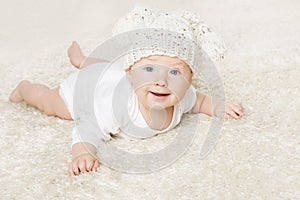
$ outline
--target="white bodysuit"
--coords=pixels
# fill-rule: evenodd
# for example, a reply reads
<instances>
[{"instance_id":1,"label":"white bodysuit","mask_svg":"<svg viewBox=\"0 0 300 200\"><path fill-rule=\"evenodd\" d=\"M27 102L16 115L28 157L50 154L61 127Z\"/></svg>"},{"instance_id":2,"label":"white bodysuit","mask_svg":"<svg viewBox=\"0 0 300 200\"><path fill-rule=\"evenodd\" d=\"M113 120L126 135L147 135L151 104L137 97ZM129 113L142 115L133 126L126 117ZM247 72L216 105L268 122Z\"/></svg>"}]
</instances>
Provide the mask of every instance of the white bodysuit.
<instances>
[{"instance_id":1,"label":"white bodysuit","mask_svg":"<svg viewBox=\"0 0 300 200\"><path fill-rule=\"evenodd\" d=\"M82 116L75 116L74 111L75 108L74 103L74 98L73 98L75 89L76 81L78 82L78 75L84 70L87 72L92 73L93 68L97 70L106 68L104 75L97 79L95 86L94 95L85 90L80 90L80 95L75 98L83 98L86 96L94 97L94 102L93 113L97 122L98 130L100 131L92 131L84 129L84 133L79 134L78 128L74 127L72 134L73 142L72 140L72 145L79 142L87 142L96 146L98 145L97 140L109 140L112 135L127 137L128 135L124 134L124 127L130 125L141 128L149 128L140 111L137 97L126 77L126 74L123 68L118 64L111 64L107 69L108 63L97 63L82 69L72 74L60 84L59 94L63 99L72 117L75 121ZM174 106L173 117L171 123L166 129L159 131L151 129L153 132L152 136L167 131L178 125L183 114L190 112L196 102L196 91L194 87L190 86L182 100L178 104ZM122 101L122 97L126 96L126 94L129 94L128 103ZM120 106L125 109L123 111L114 109L114 108ZM124 91L124 86L127 91ZM133 138L130 135L129 138Z\"/></svg>"}]
</instances>

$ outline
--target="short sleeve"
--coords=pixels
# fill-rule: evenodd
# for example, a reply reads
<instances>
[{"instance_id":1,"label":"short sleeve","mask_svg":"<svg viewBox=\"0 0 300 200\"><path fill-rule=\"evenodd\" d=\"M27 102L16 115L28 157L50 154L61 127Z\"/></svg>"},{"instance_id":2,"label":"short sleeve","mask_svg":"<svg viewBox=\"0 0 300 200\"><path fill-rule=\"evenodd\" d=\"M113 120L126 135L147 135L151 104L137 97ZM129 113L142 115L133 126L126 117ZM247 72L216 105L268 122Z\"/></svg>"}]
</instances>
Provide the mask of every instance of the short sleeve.
<instances>
[{"instance_id":1,"label":"short sleeve","mask_svg":"<svg viewBox=\"0 0 300 200\"><path fill-rule=\"evenodd\" d=\"M197 96L196 95L196 89L192 86L190 86L190 87L187 91L185 95L181 101L180 103L180 107L182 111L182 113L191 113L192 108L193 108L196 103Z\"/></svg>"}]
</instances>

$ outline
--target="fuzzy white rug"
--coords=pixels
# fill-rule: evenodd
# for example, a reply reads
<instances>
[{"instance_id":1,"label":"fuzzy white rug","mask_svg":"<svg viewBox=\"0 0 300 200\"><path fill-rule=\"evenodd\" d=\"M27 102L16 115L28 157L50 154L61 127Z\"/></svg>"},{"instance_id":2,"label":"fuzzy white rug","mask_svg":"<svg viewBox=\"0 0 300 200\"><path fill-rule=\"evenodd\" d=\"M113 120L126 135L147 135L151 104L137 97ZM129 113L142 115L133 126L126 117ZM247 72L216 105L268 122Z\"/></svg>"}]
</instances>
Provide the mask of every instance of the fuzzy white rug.
<instances>
[{"instance_id":1,"label":"fuzzy white rug","mask_svg":"<svg viewBox=\"0 0 300 200\"><path fill-rule=\"evenodd\" d=\"M241 3L230 1L222 8L223 1L206 1L201 5L193 1L183 4L188 8L198 10L215 29L223 36L229 48L226 59L221 63L217 63L224 85L227 99L241 101L245 108L246 116L240 120L230 120L225 122L220 140L211 154L204 160L198 160L201 146L205 138L210 121L208 117L200 115L186 116L184 121L199 119L199 132L189 150L171 166L151 174L135 175L123 173L101 166L97 173L84 174L78 177L70 178L67 172L68 164L71 160L70 147L73 123L47 116L23 103L19 104L12 104L7 101L10 92L20 80L25 79L46 84L51 87L55 87L74 70L69 63L65 53L70 41L54 44L49 48L39 49L30 61L19 62L12 60L0 60L0 79L2 83L0 90L0 199L173 199L300 199L300 133L300 89L299 85L300 69L300 37L299 14L300 4L295 1L277 1L245 1ZM120 141L128 149L132 145L135 149L148 144L151 150L156 144L167 145L174 135L170 133L139 143L128 143ZM78 37L84 50L88 54L103 38L102 34L97 35L91 31ZM0 43L7 38L0 34ZM177 0L176 4L183 3Z\"/></svg>"}]
</instances>

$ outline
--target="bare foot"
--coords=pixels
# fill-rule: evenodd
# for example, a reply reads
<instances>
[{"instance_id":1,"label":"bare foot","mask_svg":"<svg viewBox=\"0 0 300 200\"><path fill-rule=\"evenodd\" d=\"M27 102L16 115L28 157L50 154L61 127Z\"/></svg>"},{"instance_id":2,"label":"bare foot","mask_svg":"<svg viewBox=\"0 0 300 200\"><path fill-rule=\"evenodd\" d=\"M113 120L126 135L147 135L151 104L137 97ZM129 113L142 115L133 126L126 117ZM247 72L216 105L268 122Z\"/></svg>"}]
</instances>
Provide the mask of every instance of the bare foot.
<instances>
[{"instance_id":1,"label":"bare foot","mask_svg":"<svg viewBox=\"0 0 300 200\"><path fill-rule=\"evenodd\" d=\"M85 58L85 56L83 54L79 45L76 41L73 41L71 46L69 47L67 53L68 51L68 54L71 64L77 68L80 68Z\"/></svg>"},{"instance_id":2,"label":"bare foot","mask_svg":"<svg viewBox=\"0 0 300 200\"><path fill-rule=\"evenodd\" d=\"M18 103L24 100L23 99L23 98L20 92L20 89L21 85L27 84L31 82L28 82L30 81L24 80L22 81L18 84L18 85L13 91L10 95L9 98L10 101L14 103Z\"/></svg>"}]
</instances>

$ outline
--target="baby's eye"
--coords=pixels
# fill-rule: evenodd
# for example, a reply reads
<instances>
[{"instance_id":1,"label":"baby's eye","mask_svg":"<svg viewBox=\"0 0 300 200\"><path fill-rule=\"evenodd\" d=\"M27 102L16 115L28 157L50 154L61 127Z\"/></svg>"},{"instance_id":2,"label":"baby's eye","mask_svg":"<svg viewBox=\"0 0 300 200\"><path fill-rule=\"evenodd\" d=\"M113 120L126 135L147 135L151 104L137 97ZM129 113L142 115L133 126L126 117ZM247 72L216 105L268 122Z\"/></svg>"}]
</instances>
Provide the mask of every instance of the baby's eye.
<instances>
[{"instance_id":1,"label":"baby's eye","mask_svg":"<svg viewBox=\"0 0 300 200\"><path fill-rule=\"evenodd\" d=\"M150 66L146 67L145 68L144 67L145 71L149 72L153 72L154 68L153 70L153 67L148 67Z\"/></svg>"},{"instance_id":2,"label":"baby's eye","mask_svg":"<svg viewBox=\"0 0 300 200\"><path fill-rule=\"evenodd\" d=\"M178 75L180 72L177 70L171 70L169 73L172 75Z\"/></svg>"}]
</instances>

